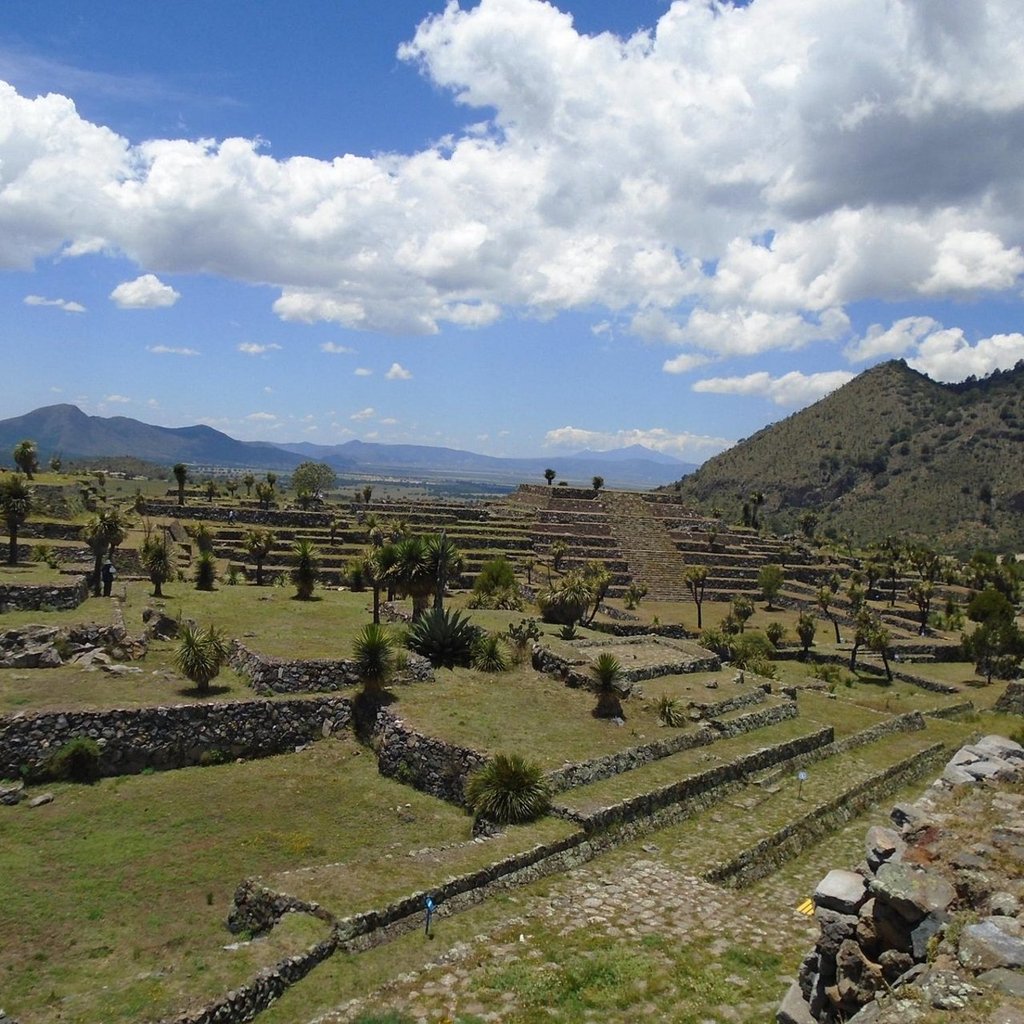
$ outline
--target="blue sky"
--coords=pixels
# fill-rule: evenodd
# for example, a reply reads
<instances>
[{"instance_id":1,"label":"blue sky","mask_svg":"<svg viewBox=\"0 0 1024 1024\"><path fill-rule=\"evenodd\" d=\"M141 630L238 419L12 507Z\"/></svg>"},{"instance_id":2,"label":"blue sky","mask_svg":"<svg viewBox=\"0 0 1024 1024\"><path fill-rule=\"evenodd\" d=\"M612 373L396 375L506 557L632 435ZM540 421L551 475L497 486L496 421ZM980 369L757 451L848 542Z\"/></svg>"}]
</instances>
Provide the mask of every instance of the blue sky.
<instances>
[{"instance_id":1,"label":"blue sky","mask_svg":"<svg viewBox=\"0 0 1024 1024\"><path fill-rule=\"evenodd\" d=\"M1021 284L1024 273L1024 35L1011 0L936 5L925 0L755 0L746 6L659 0L482 0L478 3L348 0L330 2L5 0L0 21L0 336L5 374L0 419L56 402L172 426L206 422L238 437L331 444L353 439L442 444L495 454L532 455L643 443L694 462L817 399L875 362L899 356L939 381L984 374L1023 359Z\"/></svg>"}]
</instances>

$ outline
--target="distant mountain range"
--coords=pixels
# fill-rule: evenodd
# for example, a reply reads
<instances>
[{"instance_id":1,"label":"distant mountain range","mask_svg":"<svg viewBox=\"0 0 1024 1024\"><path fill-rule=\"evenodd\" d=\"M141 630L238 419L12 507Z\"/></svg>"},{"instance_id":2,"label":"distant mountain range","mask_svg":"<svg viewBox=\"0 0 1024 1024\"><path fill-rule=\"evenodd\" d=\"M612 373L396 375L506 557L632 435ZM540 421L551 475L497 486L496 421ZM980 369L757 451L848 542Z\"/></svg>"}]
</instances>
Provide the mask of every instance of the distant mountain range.
<instances>
[{"instance_id":1,"label":"distant mountain range","mask_svg":"<svg viewBox=\"0 0 1024 1024\"><path fill-rule=\"evenodd\" d=\"M534 480L541 483L545 468L555 468L559 479L588 484L594 475L602 475L609 486L651 487L667 483L697 467L639 445L605 452L584 451L570 456L531 458L501 458L448 448L423 445L370 443L353 440L341 445L327 446L308 443L280 444L240 441L205 425L180 428L159 427L129 418L88 416L72 404L43 407L25 415L0 421L0 460L11 465L10 452L23 439L34 440L44 463L56 452L69 459L130 456L167 466L179 462L202 467L232 469L251 468L286 472L305 460L323 461L340 473L352 475L407 475L437 478L467 478L505 484Z\"/></svg>"},{"instance_id":2,"label":"distant mountain range","mask_svg":"<svg viewBox=\"0 0 1024 1024\"><path fill-rule=\"evenodd\" d=\"M893 535L964 553L980 547L1002 552L1024 552L1024 359L1013 369L956 384L940 384L895 360L877 365L810 407L764 429L708 461L676 485L681 494L706 510L718 506L730 521L738 521L743 503L755 492L763 493L762 519L777 531L796 530L803 512L817 513L819 529L863 543Z\"/></svg>"}]
</instances>

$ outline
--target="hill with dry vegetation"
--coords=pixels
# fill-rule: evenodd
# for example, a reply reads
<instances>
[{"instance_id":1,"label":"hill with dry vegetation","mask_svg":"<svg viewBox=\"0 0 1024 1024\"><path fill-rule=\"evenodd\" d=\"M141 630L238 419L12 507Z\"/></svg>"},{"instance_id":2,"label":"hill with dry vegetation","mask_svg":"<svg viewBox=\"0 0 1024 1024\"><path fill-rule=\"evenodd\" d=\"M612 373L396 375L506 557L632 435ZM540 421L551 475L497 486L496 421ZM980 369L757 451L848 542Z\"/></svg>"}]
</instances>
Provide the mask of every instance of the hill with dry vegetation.
<instances>
[{"instance_id":1,"label":"hill with dry vegetation","mask_svg":"<svg viewBox=\"0 0 1024 1024\"><path fill-rule=\"evenodd\" d=\"M707 509L718 506L727 518L740 518L742 506L755 491L765 495L760 520L779 531L795 530L807 511L818 514L818 529L862 544L892 535L923 540L947 550L967 551L982 547L1001 552L1024 551L1024 359L1014 369L955 384L940 384L909 368L902 360L876 365L816 404L764 429L711 460L674 486L683 496Z\"/></svg>"}]
</instances>

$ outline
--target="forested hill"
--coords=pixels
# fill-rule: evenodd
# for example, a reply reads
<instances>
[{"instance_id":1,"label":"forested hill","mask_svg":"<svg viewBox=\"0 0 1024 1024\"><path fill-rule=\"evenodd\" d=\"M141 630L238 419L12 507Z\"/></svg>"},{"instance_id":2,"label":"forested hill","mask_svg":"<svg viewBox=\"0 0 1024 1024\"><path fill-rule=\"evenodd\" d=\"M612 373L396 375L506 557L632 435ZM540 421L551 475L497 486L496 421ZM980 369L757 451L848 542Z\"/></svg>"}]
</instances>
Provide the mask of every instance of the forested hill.
<instances>
[{"instance_id":1,"label":"forested hill","mask_svg":"<svg viewBox=\"0 0 1024 1024\"><path fill-rule=\"evenodd\" d=\"M877 365L810 407L764 429L711 460L676 485L684 497L706 509L717 505L729 519L739 519L743 504L753 492L763 492L762 520L780 531L796 530L802 514L811 510L819 515L818 528L864 542L894 535L925 540L944 549L967 551L981 546L1000 551L1024 551L1024 359L1014 369L953 385L940 385L897 360Z\"/></svg>"}]
</instances>

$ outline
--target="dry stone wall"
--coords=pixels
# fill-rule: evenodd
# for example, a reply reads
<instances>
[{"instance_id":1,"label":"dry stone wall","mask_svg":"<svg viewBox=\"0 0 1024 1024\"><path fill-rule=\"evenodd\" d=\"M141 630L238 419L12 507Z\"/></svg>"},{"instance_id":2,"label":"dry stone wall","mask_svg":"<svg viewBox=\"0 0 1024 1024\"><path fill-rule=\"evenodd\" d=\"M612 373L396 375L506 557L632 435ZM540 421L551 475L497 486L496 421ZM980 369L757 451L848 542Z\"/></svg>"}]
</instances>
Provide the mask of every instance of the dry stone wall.
<instances>
[{"instance_id":1,"label":"dry stone wall","mask_svg":"<svg viewBox=\"0 0 1024 1024\"><path fill-rule=\"evenodd\" d=\"M51 611L73 610L86 601L89 596L88 579L83 576L64 583L50 584L8 584L0 585L0 614L12 611Z\"/></svg>"},{"instance_id":2,"label":"dry stone wall","mask_svg":"<svg viewBox=\"0 0 1024 1024\"><path fill-rule=\"evenodd\" d=\"M213 757L260 757L289 750L347 726L351 717L351 703L337 696L296 700L260 700L97 711L73 711L20 714L0 719L0 777L45 776L48 759L72 738L85 737L95 740L100 749L100 774L105 775L135 774L147 769L164 770L199 764Z\"/></svg>"}]
</instances>

